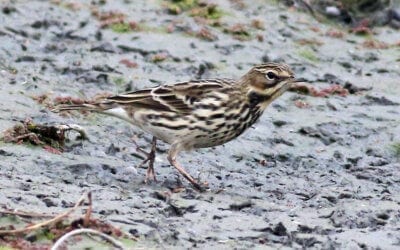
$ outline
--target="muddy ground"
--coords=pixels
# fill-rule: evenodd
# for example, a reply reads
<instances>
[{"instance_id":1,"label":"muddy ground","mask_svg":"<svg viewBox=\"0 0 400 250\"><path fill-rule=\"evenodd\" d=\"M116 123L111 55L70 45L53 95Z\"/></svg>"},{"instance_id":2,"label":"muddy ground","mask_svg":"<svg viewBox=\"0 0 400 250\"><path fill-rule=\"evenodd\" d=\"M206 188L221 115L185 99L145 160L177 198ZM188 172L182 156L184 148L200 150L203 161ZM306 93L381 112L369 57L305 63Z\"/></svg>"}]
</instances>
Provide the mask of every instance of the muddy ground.
<instances>
[{"instance_id":1,"label":"muddy ground","mask_svg":"<svg viewBox=\"0 0 400 250\"><path fill-rule=\"evenodd\" d=\"M390 27L374 27L371 34L359 35L349 32L349 28L326 20L318 21L310 15L271 1L213 1L218 7L215 16L200 18L189 9L177 15L168 14L166 1L1 1L0 26L0 130L5 130L30 116L35 123L64 124L77 123L86 129L90 140L79 140L76 133L70 132L63 154L54 154L37 146L0 143L0 206L34 212L57 213L64 211L86 191L92 190L95 216L139 237L136 248L239 248L293 248L398 249L400 244L400 52L398 31ZM142 160L137 156L133 141L148 149L151 137L121 120L100 115L73 113L65 115L55 114L32 97L47 95L49 100L62 96L89 98L102 93L115 93L184 80L214 77L238 78L253 65L265 61L283 61L290 65L299 77L303 77L317 89L328 88L336 83L350 90L350 94L319 97L289 92L273 103L258 123L239 138L222 146L182 154L180 160L191 174L209 182L211 190L205 193L195 192L169 165L166 158L167 145L160 143L156 161L157 183L143 184L146 169L137 167ZM123 25L114 25L108 12L121 13ZM181 181L186 190L176 193L169 193Z\"/></svg>"}]
</instances>

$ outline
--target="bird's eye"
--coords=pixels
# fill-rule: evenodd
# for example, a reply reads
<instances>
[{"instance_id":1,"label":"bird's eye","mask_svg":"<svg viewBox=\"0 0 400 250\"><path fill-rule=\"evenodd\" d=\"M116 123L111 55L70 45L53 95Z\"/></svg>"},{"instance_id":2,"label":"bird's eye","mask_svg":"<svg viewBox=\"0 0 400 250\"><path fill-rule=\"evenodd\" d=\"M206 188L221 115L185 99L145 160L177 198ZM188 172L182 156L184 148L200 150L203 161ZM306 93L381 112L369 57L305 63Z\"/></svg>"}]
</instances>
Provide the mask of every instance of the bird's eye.
<instances>
[{"instance_id":1,"label":"bird's eye","mask_svg":"<svg viewBox=\"0 0 400 250\"><path fill-rule=\"evenodd\" d=\"M277 78L277 75L274 73L270 71L268 73L267 71L266 78L269 80L273 80Z\"/></svg>"}]
</instances>

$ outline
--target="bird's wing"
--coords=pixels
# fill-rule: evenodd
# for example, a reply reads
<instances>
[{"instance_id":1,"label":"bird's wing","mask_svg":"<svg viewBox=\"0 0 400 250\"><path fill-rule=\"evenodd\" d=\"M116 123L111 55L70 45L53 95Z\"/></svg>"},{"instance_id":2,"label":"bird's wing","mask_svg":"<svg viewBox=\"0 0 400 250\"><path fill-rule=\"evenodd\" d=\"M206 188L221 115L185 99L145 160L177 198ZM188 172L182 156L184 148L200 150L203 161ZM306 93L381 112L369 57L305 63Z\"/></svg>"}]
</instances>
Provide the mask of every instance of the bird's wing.
<instances>
[{"instance_id":1,"label":"bird's wing","mask_svg":"<svg viewBox=\"0 0 400 250\"><path fill-rule=\"evenodd\" d=\"M202 80L178 83L173 85L167 85L131 92L109 97L104 101L118 104L122 106L129 106L133 108L143 108L161 111L178 112L176 113L186 114L190 113L197 104L205 99L210 97L217 92L222 89L231 87L234 81L225 79L221 80L213 80Z\"/></svg>"}]
</instances>

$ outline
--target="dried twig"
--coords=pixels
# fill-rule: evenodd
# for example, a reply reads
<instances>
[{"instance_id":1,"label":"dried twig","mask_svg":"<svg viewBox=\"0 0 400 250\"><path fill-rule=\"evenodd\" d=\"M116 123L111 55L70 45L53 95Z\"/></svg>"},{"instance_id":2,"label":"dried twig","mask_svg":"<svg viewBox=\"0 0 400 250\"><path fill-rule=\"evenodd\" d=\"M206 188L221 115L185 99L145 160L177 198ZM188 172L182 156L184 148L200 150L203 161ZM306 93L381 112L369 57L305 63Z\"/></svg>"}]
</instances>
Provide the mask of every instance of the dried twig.
<instances>
[{"instance_id":1,"label":"dried twig","mask_svg":"<svg viewBox=\"0 0 400 250\"><path fill-rule=\"evenodd\" d=\"M37 218L50 218L54 217L52 215L40 214L30 212L16 211L0 211L0 214L11 215L19 216L21 217L32 218L36 217Z\"/></svg>"},{"instance_id":2,"label":"dried twig","mask_svg":"<svg viewBox=\"0 0 400 250\"><path fill-rule=\"evenodd\" d=\"M81 197L75 205L75 206L63 213L49 220L23 228L19 229L11 230L0 230L0 235L13 235L18 234L27 233L33 230L38 229L42 227L50 225L62 220L62 219L66 217L73 212L82 204L85 199L85 197L90 195L90 192L82 195Z\"/></svg>"},{"instance_id":3,"label":"dried twig","mask_svg":"<svg viewBox=\"0 0 400 250\"><path fill-rule=\"evenodd\" d=\"M90 192L88 194L88 201L89 203L88 208L86 212L85 216L83 220L83 223L84 227L88 227L88 226L90 222L90 218L92 211L92 196Z\"/></svg>"},{"instance_id":4,"label":"dried twig","mask_svg":"<svg viewBox=\"0 0 400 250\"><path fill-rule=\"evenodd\" d=\"M84 229L77 229L70 232L64 235L59 239L56 242L51 249L52 250L56 250L61 249L62 244L63 244L70 238L76 235L83 234L90 234L98 236L104 240L110 243L117 249L125 249L121 242L120 242L106 234L100 232L92 229L82 228Z\"/></svg>"}]
</instances>

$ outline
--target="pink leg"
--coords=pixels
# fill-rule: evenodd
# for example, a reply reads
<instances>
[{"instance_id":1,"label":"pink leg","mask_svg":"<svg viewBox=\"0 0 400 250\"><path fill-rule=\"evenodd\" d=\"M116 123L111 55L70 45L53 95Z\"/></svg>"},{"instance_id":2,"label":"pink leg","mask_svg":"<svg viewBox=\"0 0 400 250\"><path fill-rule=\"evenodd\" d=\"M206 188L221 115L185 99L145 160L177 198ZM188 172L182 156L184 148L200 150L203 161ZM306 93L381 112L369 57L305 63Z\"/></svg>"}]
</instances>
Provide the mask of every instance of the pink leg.
<instances>
[{"instance_id":1,"label":"pink leg","mask_svg":"<svg viewBox=\"0 0 400 250\"><path fill-rule=\"evenodd\" d=\"M156 152L156 145L157 141L156 137L153 137L152 141L152 145L151 150L149 153L146 152L142 149L138 147L137 148L136 150L141 153L145 154L148 157L138 166L141 166L147 163L148 161L148 166L146 175L145 179L145 183L148 183L150 179L154 179L152 180L156 181L156 177L154 169L154 164Z\"/></svg>"},{"instance_id":2,"label":"pink leg","mask_svg":"<svg viewBox=\"0 0 400 250\"><path fill-rule=\"evenodd\" d=\"M176 144L173 144L170 149L168 155L168 159L171 165L173 165L183 177L185 177L193 186L193 187L199 191L205 191L205 189L206 187L201 185L188 173L186 171L181 165L177 162L176 157L180 150Z\"/></svg>"}]
</instances>

